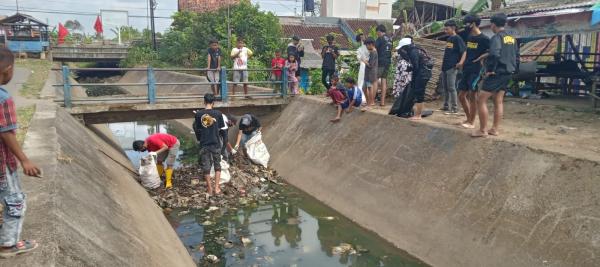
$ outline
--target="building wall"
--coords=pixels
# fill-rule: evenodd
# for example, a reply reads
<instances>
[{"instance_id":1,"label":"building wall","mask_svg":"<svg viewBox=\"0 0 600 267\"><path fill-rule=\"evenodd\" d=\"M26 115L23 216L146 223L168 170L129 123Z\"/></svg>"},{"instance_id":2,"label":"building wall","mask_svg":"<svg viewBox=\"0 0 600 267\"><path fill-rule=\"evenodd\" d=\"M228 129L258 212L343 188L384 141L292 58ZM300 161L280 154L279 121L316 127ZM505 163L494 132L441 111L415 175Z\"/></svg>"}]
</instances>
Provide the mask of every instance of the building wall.
<instances>
[{"instance_id":1,"label":"building wall","mask_svg":"<svg viewBox=\"0 0 600 267\"><path fill-rule=\"evenodd\" d=\"M189 11L202 13L203 12L208 12L216 10L222 7L228 6L227 4L231 5L239 3L240 0L178 0L178 11Z\"/></svg>"},{"instance_id":2,"label":"building wall","mask_svg":"<svg viewBox=\"0 0 600 267\"><path fill-rule=\"evenodd\" d=\"M393 0L324 0L322 3L322 15L329 17L352 18L375 19L392 19L392 8Z\"/></svg>"}]
</instances>

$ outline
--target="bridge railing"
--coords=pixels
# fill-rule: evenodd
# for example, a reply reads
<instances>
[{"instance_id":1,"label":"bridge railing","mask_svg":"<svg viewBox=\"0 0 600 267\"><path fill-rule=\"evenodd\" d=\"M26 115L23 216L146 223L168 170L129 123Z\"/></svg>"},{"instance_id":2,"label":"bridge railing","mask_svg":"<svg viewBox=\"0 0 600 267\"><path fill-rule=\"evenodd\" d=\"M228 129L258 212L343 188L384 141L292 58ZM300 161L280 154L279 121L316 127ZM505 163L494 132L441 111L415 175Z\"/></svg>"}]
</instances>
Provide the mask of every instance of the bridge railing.
<instances>
[{"instance_id":1,"label":"bridge railing","mask_svg":"<svg viewBox=\"0 0 600 267\"><path fill-rule=\"evenodd\" d=\"M224 68L218 69L219 77L219 82L157 82L156 73L168 71L182 73L204 73L215 70L198 68L194 69L184 68L155 68L151 67L143 68L71 68L67 66L62 66L62 68L52 70L60 70L62 73L63 84L54 84L55 87L61 87L63 91L63 99L58 101L64 103L65 108L71 108L75 102L84 104L88 103L109 102L127 101L152 104L162 101L171 101L180 100L199 99L203 98L204 94L168 95L162 95L158 94L157 87L164 86L179 86L184 85L193 86L204 85L211 86L215 85L218 86L220 94L216 95L226 104L233 98L238 98L245 97L249 98L256 97L287 97L288 93L288 83L287 68L282 69L281 80L272 80L270 79L263 81L234 82L229 79L230 74L236 70ZM72 77L71 73L76 71L79 72L145 72L146 82L130 83L81 83L73 84L71 81ZM134 96L128 95L120 96L98 97L73 97L73 86L85 87L90 86L117 87L138 87L143 86L147 89L145 96ZM254 92L242 95L238 94L230 94L229 89L231 85L245 85L270 85L274 87L269 89L265 88L264 92ZM247 72L265 72L272 73L274 69L248 69Z\"/></svg>"}]
</instances>

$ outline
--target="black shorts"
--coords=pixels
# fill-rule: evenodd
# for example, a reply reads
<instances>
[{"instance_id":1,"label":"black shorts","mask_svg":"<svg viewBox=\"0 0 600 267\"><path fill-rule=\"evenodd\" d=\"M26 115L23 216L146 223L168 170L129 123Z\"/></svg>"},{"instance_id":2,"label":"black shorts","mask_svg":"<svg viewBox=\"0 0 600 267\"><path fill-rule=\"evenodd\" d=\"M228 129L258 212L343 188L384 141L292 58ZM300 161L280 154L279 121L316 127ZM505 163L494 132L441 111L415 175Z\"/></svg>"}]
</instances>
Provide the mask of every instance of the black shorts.
<instances>
[{"instance_id":1,"label":"black shorts","mask_svg":"<svg viewBox=\"0 0 600 267\"><path fill-rule=\"evenodd\" d=\"M498 74L486 77L483 81L482 90L494 93L503 90L507 90L508 85L512 78L512 74Z\"/></svg>"},{"instance_id":2,"label":"black shorts","mask_svg":"<svg viewBox=\"0 0 600 267\"><path fill-rule=\"evenodd\" d=\"M480 80L481 74L479 71L475 72L471 71L464 71L462 77L460 80L458 90L463 91L477 91L478 89L478 84Z\"/></svg>"},{"instance_id":3,"label":"black shorts","mask_svg":"<svg viewBox=\"0 0 600 267\"><path fill-rule=\"evenodd\" d=\"M384 64L386 65L379 65L378 68L378 78L387 78L388 76L389 69L390 65L388 64Z\"/></svg>"},{"instance_id":4,"label":"black shorts","mask_svg":"<svg viewBox=\"0 0 600 267\"><path fill-rule=\"evenodd\" d=\"M219 150L220 149L208 148L201 148L199 152L199 161L200 167L204 175L210 174L212 166L213 167L214 166L215 171L221 171L221 167L220 163L221 159L221 154Z\"/></svg>"}]
</instances>

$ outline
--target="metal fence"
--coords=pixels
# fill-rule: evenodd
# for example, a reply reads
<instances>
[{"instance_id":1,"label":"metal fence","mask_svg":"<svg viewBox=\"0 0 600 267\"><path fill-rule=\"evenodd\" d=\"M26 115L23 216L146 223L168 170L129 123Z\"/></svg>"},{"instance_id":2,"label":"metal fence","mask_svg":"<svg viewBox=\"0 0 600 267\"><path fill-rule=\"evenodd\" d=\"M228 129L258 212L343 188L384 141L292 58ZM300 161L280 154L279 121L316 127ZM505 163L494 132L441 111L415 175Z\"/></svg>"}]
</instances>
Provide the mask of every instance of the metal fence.
<instances>
[{"instance_id":1,"label":"metal fence","mask_svg":"<svg viewBox=\"0 0 600 267\"><path fill-rule=\"evenodd\" d=\"M91 103L101 101L107 102L116 101L134 101L142 103L156 104L160 100L202 99L203 95L187 95L157 96L157 86L198 85L218 86L220 90L219 98L225 103L229 102L230 98L243 97L287 97L289 80L288 82L287 67L281 70L281 80L252 81L244 82L233 82L228 80L228 74L238 70L228 69L224 67L219 70L220 82L157 82L155 74L162 71L181 72L201 72L216 71L212 69L159 68L150 67L144 68L71 68L64 66L60 69L52 69L62 71L63 83L53 85L57 87L62 87L64 96L63 100L65 108L72 108L73 102L84 103ZM84 83L72 84L71 80L71 75L73 71L86 72L129 72L133 71L140 72L146 72L146 83ZM146 96L137 97L133 96L92 97L78 98L72 97L72 90L73 86L113 86L117 87L140 86L144 86L148 89ZM243 85L245 84L249 85L264 84L268 84L279 88L271 93L254 93L241 95L229 93L229 85ZM272 73L275 69L249 69L245 71L252 72L265 71Z\"/></svg>"}]
</instances>

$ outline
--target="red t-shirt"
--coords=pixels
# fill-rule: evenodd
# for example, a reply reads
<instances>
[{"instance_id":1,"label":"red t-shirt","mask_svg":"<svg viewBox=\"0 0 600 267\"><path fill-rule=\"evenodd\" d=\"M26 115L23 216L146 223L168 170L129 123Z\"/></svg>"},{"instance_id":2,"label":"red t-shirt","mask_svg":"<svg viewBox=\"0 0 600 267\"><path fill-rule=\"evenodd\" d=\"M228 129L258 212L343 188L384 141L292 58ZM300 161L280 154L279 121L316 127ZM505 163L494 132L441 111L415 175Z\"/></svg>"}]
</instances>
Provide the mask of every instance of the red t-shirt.
<instances>
[{"instance_id":1,"label":"red t-shirt","mask_svg":"<svg viewBox=\"0 0 600 267\"><path fill-rule=\"evenodd\" d=\"M282 70L281 70L285 65L286 60L285 59L280 57L281 58L276 58L272 59L271 66L274 69L278 68L276 69L278 70L273 70L273 74L277 76L277 77L281 77L282 73Z\"/></svg>"},{"instance_id":2,"label":"red t-shirt","mask_svg":"<svg viewBox=\"0 0 600 267\"><path fill-rule=\"evenodd\" d=\"M154 152L160 150L165 144L169 147L167 148L172 148L178 141L176 137L175 136L163 133L159 133L149 136L145 141L147 146L147 150L151 152Z\"/></svg>"}]
</instances>

